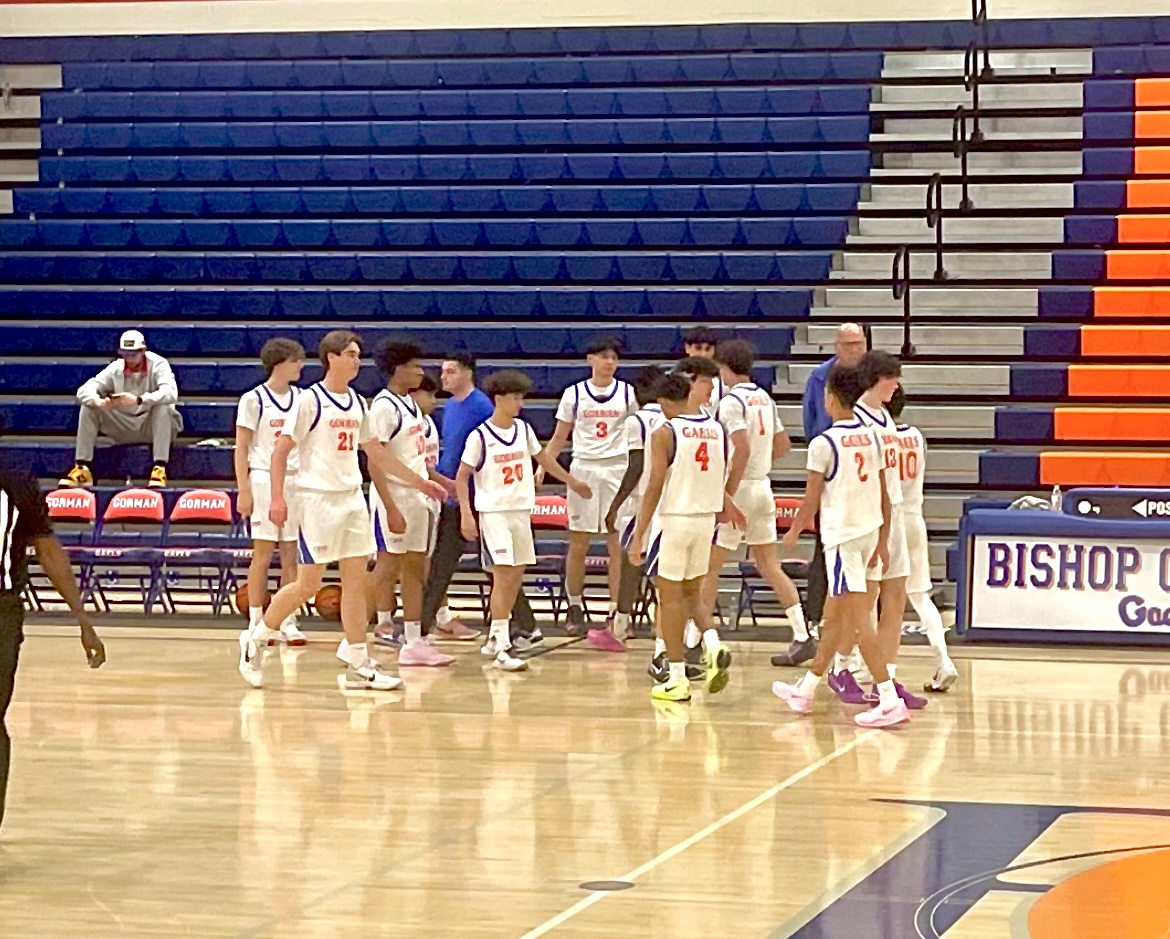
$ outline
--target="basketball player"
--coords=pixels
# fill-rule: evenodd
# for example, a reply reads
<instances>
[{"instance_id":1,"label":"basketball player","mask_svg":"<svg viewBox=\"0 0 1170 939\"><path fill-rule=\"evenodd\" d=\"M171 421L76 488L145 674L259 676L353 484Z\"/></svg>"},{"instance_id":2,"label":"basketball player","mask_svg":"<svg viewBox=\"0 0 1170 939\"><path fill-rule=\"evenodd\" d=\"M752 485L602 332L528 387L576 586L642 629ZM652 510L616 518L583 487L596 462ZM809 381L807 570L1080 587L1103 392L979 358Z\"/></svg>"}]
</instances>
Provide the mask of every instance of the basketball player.
<instances>
[{"instance_id":1,"label":"basketball player","mask_svg":"<svg viewBox=\"0 0 1170 939\"><path fill-rule=\"evenodd\" d=\"M825 407L835 424L809 443L806 493L782 544L792 551L800 533L818 512L829 580L819 649L807 673L793 685L776 681L772 691L794 711L807 714L812 708L815 690L830 664L834 651L844 636L858 635L862 656L878 681L878 705L854 718L863 727L884 727L906 722L909 714L886 670L882 644L869 619L877 596L881 567L888 559L889 502L881 471L885 454L874 433L855 416L853 409L863 390L857 370L837 364L832 367L826 380Z\"/></svg>"},{"instance_id":2,"label":"basketball player","mask_svg":"<svg viewBox=\"0 0 1170 939\"><path fill-rule=\"evenodd\" d=\"M484 391L494 403L493 414L469 435L455 481L460 508L462 536L469 541L480 540L482 565L492 574L490 634L482 653L492 658L492 666L503 671L525 671L528 663L510 655L509 619L527 566L536 563L531 517L536 501L533 459L552 477L565 483L581 500L588 502L593 496L589 486L564 470L539 442L530 426L518 417L532 385L527 376L515 370L503 370L492 375L484 384ZM474 509L470 492L474 481Z\"/></svg>"},{"instance_id":3,"label":"basketball player","mask_svg":"<svg viewBox=\"0 0 1170 939\"><path fill-rule=\"evenodd\" d=\"M926 692L945 693L956 681L958 673L947 651L942 618L931 597L932 588L929 555L929 541L923 514L923 486L926 464L926 446L923 435L913 426L900 423L897 427L899 444L898 466L903 495L903 508L910 573L907 582L908 600L917 614L936 657L936 671L923 687ZM899 385L890 401L887 410L896 421L901 417L906 401L904 389Z\"/></svg>"},{"instance_id":4,"label":"basketball player","mask_svg":"<svg viewBox=\"0 0 1170 939\"><path fill-rule=\"evenodd\" d=\"M720 368L724 391L718 407L717 418L727 434L733 448L733 460L740 453L745 455L742 482L730 494L748 521L743 531L728 524L720 524L711 553L711 566L704 584L703 602L710 609L715 608L720 577L727 554L746 542L753 565L781 601L794 634L793 650L805 662L815 654L815 642L810 639L796 587L783 571L775 549L777 540L776 508L769 475L773 465L790 450L791 445L770 394L751 381L750 375L754 360L754 349L742 339L720 342L715 359Z\"/></svg>"},{"instance_id":5,"label":"basketball player","mask_svg":"<svg viewBox=\"0 0 1170 939\"><path fill-rule=\"evenodd\" d=\"M902 368L897 358L888 352L875 350L866 353L857 368L864 391L854 408L858 419L873 430L883 447L883 470L890 507L890 520L888 545L889 561L882 571L880 593L880 613L875 606L878 633L886 655L886 664L899 696L911 710L926 707L926 699L908 692L896 679L896 660L902 636L903 615L906 603L906 581L910 571L906 540L902 487L898 472L899 441L895 422L885 406L899 386ZM856 696L861 690L856 678L847 670L839 670L836 675L837 689L843 700Z\"/></svg>"},{"instance_id":6,"label":"basketball player","mask_svg":"<svg viewBox=\"0 0 1170 939\"><path fill-rule=\"evenodd\" d=\"M722 426L692 404L692 387L685 375L674 373L663 379L658 387L658 398L665 420L650 437L650 473L631 539L629 554L631 564L640 565L645 557L650 575L656 577L659 600L659 625L669 662L666 680L653 686L652 698L668 701L688 701L692 694L686 673L684 632L688 617L702 627L708 693L717 693L727 685L730 654L713 627L710 610L701 602L701 585L709 567L710 548L717 521L724 520L742 526L745 520L725 490L728 464L728 443Z\"/></svg>"},{"instance_id":7,"label":"basketball player","mask_svg":"<svg viewBox=\"0 0 1170 939\"><path fill-rule=\"evenodd\" d=\"M378 553L374 573L379 628L393 630L393 599L395 582L401 585L404 626L404 644L399 654L398 665L442 667L452 664L455 658L444 654L423 639L421 624L422 601L427 557L433 547L433 518L429 497L415 488L390 480L389 485L394 504L403 517L406 531L397 535L388 528L386 508L375 489L370 494L371 521ZM426 463L426 419L420 406L409 394L423 381L422 348L412 342L383 342L374 357L388 384L371 402L369 414L371 434L420 479L430 478Z\"/></svg>"},{"instance_id":8,"label":"basketball player","mask_svg":"<svg viewBox=\"0 0 1170 939\"><path fill-rule=\"evenodd\" d=\"M285 482L288 460L295 446L299 460L298 488L301 502L301 522L298 534L299 560L298 581L278 591L260 623L240 635L240 672L252 687L262 687L262 653L274 629L290 614L314 596L321 585L326 565L338 562L342 592L340 615L345 637L337 656L348 665L343 682L345 689L393 690L402 686L399 679L384 673L367 651L365 583L367 558L376 552L372 528L362 489L362 477L357 455L358 447L367 453L373 484L387 509L389 530L402 534L406 524L395 507L385 477L390 476L436 499L445 494L441 486L413 472L371 436L365 400L350 387L360 371L362 346L357 336L348 330L334 330L322 338L318 351L326 376L299 397L288 425L275 445L271 463L272 491L269 519L280 529L288 522Z\"/></svg>"},{"instance_id":9,"label":"basketball player","mask_svg":"<svg viewBox=\"0 0 1170 939\"><path fill-rule=\"evenodd\" d=\"M713 361L719 340L715 331L708 326L695 326L684 333L683 344L685 358L697 358ZM714 377L714 382L711 395L703 408L704 412L712 416L716 415L725 387L718 373Z\"/></svg>"},{"instance_id":10,"label":"basketball player","mask_svg":"<svg viewBox=\"0 0 1170 939\"><path fill-rule=\"evenodd\" d=\"M425 461L429 478L443 486L450 493L454 493L454 480L438 474L437 467L440 449L440 433L432 415L436 408L437 400L438 384L433 377L425 373L418 387L411 392L411 397L418 405L424 415L425 429ZM435 499L428 497L428 508L431 513L431 535L429 541L430 547L427 566L429 570L429 554L433 552L437 536L438 518L442 503ZM436 627L441 637L445 632L441 627ZM464 638L449 635L447 638Z\"/></svg>"},{"instance_id":11,"label":"basketball player","mask_svg":"<svg viewBox=\"0 0 1170 939\"><path fill-rule=\"evenodd\" d=\"M613 632L613 618L616 614L622 566L619 535L606 532L604 521L626 471L628 460L623 428L625 420L638 409L633 389L628 383L615 378L621 347L616 339L603 339L589 345L586 358L591 370L590 378L566 388L556 411L556 428L546 450L555 461L571 437L573 451L570 469L574 477L584 482L593 494L586 500L572 490L568 494L569 543L565 565L569 634L577 634L584 626L583 596L586 558L591 537L604 532L608 550L609 615L603 628L589 630L589 644L606 651L625 652L625 645Z\"/></svg>"},{"instance_id":12,"label":"basketball player","mask_svg":"<svg viewBox=\"0 0 1170 939\"><path fill-rule=\"evenodd\" d=\"M268 598L268 574L275 548L280 545L281 588L296 581L296 538L300 516L295 484L297 461L295 451L289 458L285 489L290 518L283 529L277 529L269 519L271 496L270 468L273 450L301 391L295 384L300 378L304 365L305 350L298 342L285 338L275 338L266 342L259 357L267 373L267 380L241 397L237 410L234 461L237 489L237 510L240 516L249 518L253 551L247 577L249 629L254 628L262 617ZM304 646L307 638L299 630L294 611L280 626L280 638L290 646Z\"/></svg>"}]
</instances>

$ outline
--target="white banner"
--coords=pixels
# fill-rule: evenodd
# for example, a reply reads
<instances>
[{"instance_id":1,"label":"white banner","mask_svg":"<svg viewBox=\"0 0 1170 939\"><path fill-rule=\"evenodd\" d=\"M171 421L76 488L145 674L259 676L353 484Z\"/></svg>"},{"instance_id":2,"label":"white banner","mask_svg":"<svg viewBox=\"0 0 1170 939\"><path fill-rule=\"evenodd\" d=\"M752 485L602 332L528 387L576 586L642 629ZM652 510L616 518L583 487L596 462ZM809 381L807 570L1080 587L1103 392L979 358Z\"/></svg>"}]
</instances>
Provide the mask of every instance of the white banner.
<instances>
[{"instance_id":1,"label":"white banner","mask_svg":"<svg viewBox=\"0 0 1170 939\"><path fill-rule=\"evenodd\" d=\"M1170 634L1170 549L1164 542L1099 540L1087 541L1026 536L978 535L974 537L974 558L968 615L969 628Z\"/></svg>"}]
</instances>

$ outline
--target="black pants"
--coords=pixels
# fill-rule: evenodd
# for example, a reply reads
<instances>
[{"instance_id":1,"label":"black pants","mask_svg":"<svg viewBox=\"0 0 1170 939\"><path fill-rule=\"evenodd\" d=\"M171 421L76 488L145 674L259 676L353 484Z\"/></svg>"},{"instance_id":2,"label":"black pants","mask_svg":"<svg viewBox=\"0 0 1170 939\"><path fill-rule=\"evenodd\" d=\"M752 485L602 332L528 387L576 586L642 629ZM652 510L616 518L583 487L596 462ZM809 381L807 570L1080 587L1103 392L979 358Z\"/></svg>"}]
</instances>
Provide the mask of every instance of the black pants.
<instances>
[{"instance_id":1,"label":"black pants","mask_svg":"<svg viewBox=\"0 0 1170 939\"><path fill-rule=\"evenodd\" d=\"M826 567L824 553L824 548L818 533L816 538L813 556L809 565L805 609L806 616L809 622L820 622L823 618L823 610L828 588Z\"/></svg>"},{"instance_id":2,"label":"black pants","mask_svg":"<svg viewBox=\"0 0 1170 939\"><path fill-rule=\"evenodd\" d=\"M22 639L23 609L18 605L14 610L0 600L0 824L2 824L5 810L5 798L10 766L11 743L5 723L5 716L13 695L15 678Z\"/></svg>"},{"instance_id":3,"label":"black pants","mask_svg":"<svg viewBox=\"0 0 1170 939\"><path fill-rule=\"evenodd\" d=\"M458 567L461 558L469 546L462 536L460 522L460 512L459 507L445 502L441 508L435 549L431 559L429 576L425 587L422 614L422 628L425 635L433 628L440 604ZM535 617L523 590L518 593L512 613L513 632L519 630L526 635L531 633L536 626Z\"/></svg>"}]
</instances>

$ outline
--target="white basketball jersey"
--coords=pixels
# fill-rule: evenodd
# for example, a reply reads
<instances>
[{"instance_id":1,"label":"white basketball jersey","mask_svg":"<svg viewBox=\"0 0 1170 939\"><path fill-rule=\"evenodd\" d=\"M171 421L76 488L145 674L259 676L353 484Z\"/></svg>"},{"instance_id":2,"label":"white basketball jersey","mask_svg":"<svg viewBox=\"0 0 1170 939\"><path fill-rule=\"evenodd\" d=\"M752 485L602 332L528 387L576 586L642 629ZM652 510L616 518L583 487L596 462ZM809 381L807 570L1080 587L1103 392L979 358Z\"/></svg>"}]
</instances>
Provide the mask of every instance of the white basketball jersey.
<instances>
[{"instance_id":1,"label":"white basketball jersey","mask_svg":"<svg viewBox=\"0 0 1170 939\"><path fill-rule=\"evenodd\" d=\"M720 405L723 398L726 393L727 389L721 378L717 376L713 380L713 388L708 402L702 406L702 411L710 416L715 417L718 415Z\"/></svg>"},{"instance_id":2,"label":"white basketball jersey","mask_svg":"<svg viewBox=\"0 0 1170 939\"><path fill-rule=\"evenodd\" d=\"M351 492L361 489L363 481L357 455L358 448L371 439L366 402L352 387L341 397L334 396L319 382L299 396L294 411L294 418L290 434L297 444L300 458L299 487L304 490L332 492Z\"/></svg>"},{"instance_id":3,"label":"white basketball jersey","mask_svg":"<svg viewBox=\"0 0 1170 939\"><path fill-rule=\"evenodd\" d=\"M588 381L578 382L564 391L556 413L556 420L572 423L572 446L574 459L603 460L625 456L624 420L637 410L633 387L627 382L616 380L605 388L599 388Z\"/></svg>"},{"instance_id":4,"label":"white basketball jersey","mask_svg":"<svg viewBox=\"0 0 1170 939\"><path fill-rule=\"evenodd\" d=\"M776 434L783 431L775 403L770 394L753 383L748 382L737 385L726 391L719 404L718 419L727 432L729 437L741 428L746 431L748 443L748 458L743 480L757 480L767 479L772 469L773 442Z\"/></svg>"},{"instance_id":5,"label":"white basketball jersey","mask_svg":"<svg viewBox=\"0 0 1170 939\"><path fill-rule=\"evenodd\" d=\"M728 457L728 443L724 428L713 418L707 415L678 417L666 421L672 430L674 447L657 513L661 515L686 516L716 514L723 509Z\"/></svg>"},{"instance_id":6,"label":"white basketball jersey","mask_svg":"<svg viewBox=\"0 0 1170 939\"><path fill-rule=\"evenodd\" d=\"M281 435L287 421L291 419L294 407L302 390L293 385L285 395L277 397L266 384L261 384L241 397L237 410L236 425L253 431L248 453L248 466L252 471L269 472L271 467L271 461L276 441ZM298 467L297 449L293 449L288 458L287 475L296 474Z\"/></svg>"},{"instance_id":7,"label":"white basketball jersey","mask_svg":"<svg viewBox=\"0 0 1170 939\"><path fill-rule=\"evenodd\" d=\"M505 430L498 427L489 420L483 422L468 436L461 462L473 468L475 509L480 512L525 510L530 511L535 507L536 496L532 458L542 450L535 434L525 421L517 419L512 428Z\"/></svg>"},{"instance_id":8,"label":"white basketball jersey","mask_svg":"<svg viewBox=\"0 0 1170 939\"><path fill-rule=\"evenodd\" d=\"M425 434L426 447L425 460L428 471L434 470L437 465L440 451L440 435L436 424L430 415L425 415L424 418L426 427Z\"/></svg>"},{"instance_id":9,"label":"white basketball jersey","mask_svg":"<svg viewBox=\"0 0 1170 939\"><path fill-rule=\"evenodd\" d=\"M644 451L653 433L661 426L665 419L660 406L656 404L649 404L626 419L625 426L626 445L629 451ZM636 513L643 497L649 476L650 466L649 454L644 454L643 467L637 486L630 496L625 505L627 512Z\"/></svg>"},{"instance_id":10,"label":"white basketball jersey","mask_svg":"<svg viewBox=\"0 0 1170 939\"><path fill-rule=\"evenodd\" d=\"M898 459L899 475L903 497L903 509L906 514L922 515L924 495L923 489L926 461L926 445L923 437L916 427L901 424L897 429L899 442Z\"/></svg>"},{"instance_id":11,"label":"white basketball jersey","mask_svg":"<svg viewBox=\"0 0 1170 939\"><path fill-rule=\"evenodd\" d=\"M903 500L902 489L898 474L897 454L899 445L896 423L884 406L874 410L859 402L855 407L855 414L862 423L874 429L882 446L884 459L884 466L888 471L886 475L886 482L890 505L900 505Z\"/></svg>"},{"instance_id":12,"label":"white basketball jersey","mask_svg":"<svg viewBox=\"0 0 1170 939\"><path fill-rule=\"evenodd\" d=\"M883 464L883 452L873 429L858 420L837 422L809 444L807 470L823 474L825 481L819 511L819 524L822 543L828 549L879 530L882 524L881 471Z\"/></svg>"},{"instance_id":13,"label":"white basketball jersey","mask_svg":"<svg viewBox=\"0 0 1170 939\"><path fill-rule=\"evenodd\" d=\"M411 397L398 395L384 388L375 397L371 403L369 411L370 432L413 472L423 478L427 478L426 455L426 420L418 404ZM396 479L391 479L390 483L401 488L405 485Z\"/></svg>"}]
</instances>

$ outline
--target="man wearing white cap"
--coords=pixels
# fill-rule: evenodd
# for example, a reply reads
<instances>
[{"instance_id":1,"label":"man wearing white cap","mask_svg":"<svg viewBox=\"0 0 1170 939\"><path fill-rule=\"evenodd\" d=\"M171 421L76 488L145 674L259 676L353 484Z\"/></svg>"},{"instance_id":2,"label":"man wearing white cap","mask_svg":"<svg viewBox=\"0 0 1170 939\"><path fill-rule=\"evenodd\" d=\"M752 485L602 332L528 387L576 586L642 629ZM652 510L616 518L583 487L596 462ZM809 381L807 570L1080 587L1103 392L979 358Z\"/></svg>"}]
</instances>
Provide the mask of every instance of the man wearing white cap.
<instances>
[{"instance_id":1,"label":"man wearing white cap","mask_svg":"<svg viewBox=\"0 0 1170 939\"><path fill-rule=\"evenodd\" d=\"M139 330L127 330L121 335L118 348L120 357L83 385L76 394L81 404L77 435L75 467L58 483L62 486L93 486L92 462L97 436L104 435L118 444L147 443L152 445L153 466L148 485L158 488L167 486L167 465L173 440L182 429L183 421L176 407L178 391L172 368L165 358L147 350L145 338Z\"/></svg>"}]
</instances>

